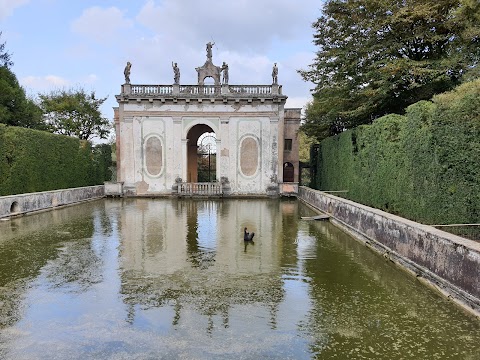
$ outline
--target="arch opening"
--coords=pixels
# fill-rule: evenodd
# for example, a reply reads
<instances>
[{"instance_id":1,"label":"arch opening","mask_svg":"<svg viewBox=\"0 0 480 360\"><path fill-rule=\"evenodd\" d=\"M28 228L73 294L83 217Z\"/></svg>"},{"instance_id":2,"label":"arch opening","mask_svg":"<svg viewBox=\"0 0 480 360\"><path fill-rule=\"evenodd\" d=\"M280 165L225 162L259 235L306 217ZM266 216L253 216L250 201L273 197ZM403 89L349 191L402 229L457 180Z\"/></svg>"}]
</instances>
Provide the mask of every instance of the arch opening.
<instances>
[{"instance_id":1,"label":"arch opening","mask_svg":"<svg viewBox=\"0 0 480 360\"><path fill-rule=\"evenodd\" d=\"M215 85L215 80L214 78L210 76L206 76L203 80L203 84L206 85Z\"/></svg>"},{"instance_id":2,"label":"arch opening","mask_svg":"<svg viewBox=\"0 0 480 360\"><path fill-rule=\"evenodd\" d=\"M16 201L12 202L12 203L10 207L10 213L16 213L20 211L20 207L17 201Z\"/></svg>"},{"instance_id":3,"label":"arch opening","mask_svg":"<svg viewBox=\"0 0 480 360\"><path fill-rule=\"evenodd\" d=\"M215 182L217 177L216 172L217 155L216 142L216 135L212 128L205 124L199 124L192 127L187 134L188 143L187 158L187 177L186 181L191 183L202 182Z\"/></svg>"}]
</instances>

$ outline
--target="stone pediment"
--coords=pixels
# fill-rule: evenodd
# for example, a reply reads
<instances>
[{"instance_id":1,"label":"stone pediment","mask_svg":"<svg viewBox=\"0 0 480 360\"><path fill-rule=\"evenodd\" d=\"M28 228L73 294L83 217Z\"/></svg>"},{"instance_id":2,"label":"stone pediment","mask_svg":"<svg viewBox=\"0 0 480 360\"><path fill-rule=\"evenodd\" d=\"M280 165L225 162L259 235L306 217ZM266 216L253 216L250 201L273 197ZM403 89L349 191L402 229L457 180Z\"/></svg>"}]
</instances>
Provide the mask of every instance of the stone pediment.
<instances>
[{"instance_id":1,"label":"stone pediment","mask_svg":"<svg viewBox=\"0 0 480 360\"><path fill-rule=\"evenodd\" d=\"M198 74L198 85L199 85L203 86L205 78L210 77L214 79L214 85L218 85L219 86L221 85L220 76L222 69L221 67L214 65L212 61L208 59L203 66L195 68Z\"/></svg>"}]
</instances>

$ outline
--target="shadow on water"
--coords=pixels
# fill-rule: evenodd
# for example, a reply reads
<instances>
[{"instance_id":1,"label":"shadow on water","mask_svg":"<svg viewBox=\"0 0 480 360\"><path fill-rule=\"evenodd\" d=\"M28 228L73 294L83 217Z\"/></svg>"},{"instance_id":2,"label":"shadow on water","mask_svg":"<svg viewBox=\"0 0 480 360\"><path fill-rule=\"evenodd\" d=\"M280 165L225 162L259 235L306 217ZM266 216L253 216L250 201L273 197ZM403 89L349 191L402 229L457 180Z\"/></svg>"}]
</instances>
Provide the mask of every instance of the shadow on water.
<instances>
[{"instance_id":1,"label":"shadow on water","mask_svg":"<svg viewBox=\"0 0 480 360\"><path fill-rule=\"evenodd\" d=\"M294 200L281 200L107 199L0 223L0 358L31 359L69 358L74 359L162 358L223 359L327 359L338 358L367 359L480 359L478 343L480 333L479 322L469 317L384 259L327 222L301 221L300 217L313 215L310 209ZM243 228L255 233L255 241L244 241Z\"/></svg>"}]
</instances>

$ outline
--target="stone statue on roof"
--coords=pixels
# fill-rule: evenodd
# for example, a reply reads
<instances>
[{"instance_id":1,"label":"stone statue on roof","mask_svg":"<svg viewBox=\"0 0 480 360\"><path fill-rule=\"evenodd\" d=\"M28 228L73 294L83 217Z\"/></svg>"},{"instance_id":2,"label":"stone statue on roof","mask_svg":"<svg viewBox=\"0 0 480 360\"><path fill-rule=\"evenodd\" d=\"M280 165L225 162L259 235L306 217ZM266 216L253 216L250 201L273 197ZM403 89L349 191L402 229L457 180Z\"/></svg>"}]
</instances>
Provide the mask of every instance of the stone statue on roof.
<instances>
[{"instance_id":1,"label":"stone statue on roof","mask_svg":"<svg viewBox=\"0 0 480 360\"><path fill-rule=\"evenodd\" d=\"M205 78L210 77L214 79L214 85L219 86L221 85L221 72L224 71L224 83L228 83L228 65L224 63L222 67L214 65L212 61L212 48L215 43L210 42L206 43L207 59L203 66L197 67L195 69L198 75L198 85L203 86Z\"/></svg>"},{"instance_id":2,"label":"stone statue on roof","mask_svg":"<svg viewBox=\"0 0 480 360\"><path fill-rule=\"evenodd\" d=\"M127 62L127 64L124 70L125 82L125 84L130 84L130 72L132 64L129 62Z\"/></svg>"},{"instance_id":3,"label":"stone statue on roof","mask_svg":"<svg viewBox=\"0 0 480 360\"><path fill-rule=\"evenodd\" d=\"M277 63L274 63L274 65L272 71L272 78L273 84L278 84L278 70Z\"/></svg>"},{"instance_id":4,"label":"stone statue on roof","mask_svg":"<svg viewBox=\"0 0 480 360\"><path fill-rule=\"evenodd\" d=\"M176 62L172 62L172 66L174 74L174 84L179 84L180 80L180 71L179 67L178 67Z\"/></svg>"},{"instance_id":5,"label":"stone statue on roof","mask_svg":"<svg viewBox=\"0 0 480 360\"><path fill-rule=\"evenodd\" d=\"M228 63L227 65L224 61L221 68L221 69L223 72L223 84L228 84L229 78L229 72Z\"/></svg>"},{"instance_id":6,"label":"stone statue on roof","mask_svg":"<svg viewBox=\"0 0 480 360\"><path fill-rule=\"evenodd\" d=\"M208 60L212 61L212 46L215 45L215 42L211 43L212 42L208 42L206 45L207 57Z\"/></svg>"}]
</instances>

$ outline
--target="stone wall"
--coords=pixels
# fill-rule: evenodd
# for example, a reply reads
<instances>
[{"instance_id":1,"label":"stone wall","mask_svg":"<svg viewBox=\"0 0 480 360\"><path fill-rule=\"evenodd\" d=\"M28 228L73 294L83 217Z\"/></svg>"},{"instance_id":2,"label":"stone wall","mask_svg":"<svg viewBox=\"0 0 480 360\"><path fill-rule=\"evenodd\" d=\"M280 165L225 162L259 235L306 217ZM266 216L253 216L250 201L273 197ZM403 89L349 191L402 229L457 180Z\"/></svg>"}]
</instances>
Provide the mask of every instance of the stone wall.
<instances>
[{"instance_id":1,"label":"stone wall","mask_svg":"<svg viewBox=\"0 0 480 360\"><path fill-rule=\"evenodd\" d=\"M69 205L88 200L100 198L104 197L104 188L103 184L98 186L94 186L66 189L42 192L15 195L0 197L0 218L8 217L14 215L19 215L35 211L43 210L60 206Z\"/></svg>"},{"instance_id":2,"label":"stone wall","mask_svg":"<svg viewBox=\"0 0 480 360\"><path fill-rule=\"evenodd\" d=\"M187 182L196 182L197 145L195 140L198 138L197 129L201 129L200 134L204 133L206 128L215 133L217 150L215 179L220 180L223 176L229 180L232 195L265 195L267 190L274 184L277 188L283 161L283 102L261 99L224 102L222 98L187 102L187 98L179 98L174 102L151 101L144 99L137 101L132 100L121 102L118 110L117 137L120 145L117 150L118 181L124 182L125 195L154 195L169 194L177 178Z\"/></svg>"},{"instance_id":3,"label":"stone wall","mask_svg":"<svg viewBox=\"0 0 480 360\"><path fill-rule=\"evenodd\" d=\"M430 226L421 224L369 207L325 193L300 186L299 198L313 207L330 215L333 223L343 228L352 235L415 275L421 280L425 280L448 297L463 305L480 317L480 244L476 242L442 231Z\"/></svg>"}]
</instances>

